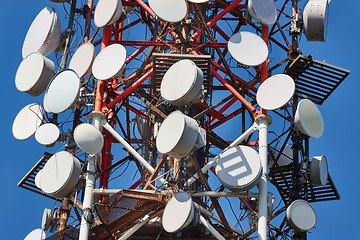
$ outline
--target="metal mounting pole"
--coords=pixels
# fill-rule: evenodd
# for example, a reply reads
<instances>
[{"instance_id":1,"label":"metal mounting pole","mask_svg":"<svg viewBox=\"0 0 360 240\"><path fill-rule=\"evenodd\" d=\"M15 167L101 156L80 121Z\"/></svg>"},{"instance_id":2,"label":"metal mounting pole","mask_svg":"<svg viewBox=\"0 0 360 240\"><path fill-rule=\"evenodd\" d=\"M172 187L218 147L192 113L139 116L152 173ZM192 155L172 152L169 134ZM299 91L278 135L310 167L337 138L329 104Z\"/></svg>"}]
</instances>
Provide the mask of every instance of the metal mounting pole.
<instances>
[{"instance_id":1,"label":"metal mounting pole","mask_svg":"<svg viewBox=\"0 0 360 240\"><path fill-rule=\"evenodd\" d=\"M86 177L86 181L84 193L83 208L83 214L81 220L80 231L79 236L79 240L88 240L89 232L91 223L91 219L87 219L87 215L92 214L93 196L93 192L96 179L96 164L99 158L99 153L94 155L90 155L88 159ZM92 118L92 123L96 128L100 130L102 118L106 117L101 113L97 112L93 112L89 118Z\"/></svg>"},{"instance_id":2,"label":"metal mounting pole","mask_svg":"<svg viewBox=\"0 0 360 240\"><path fill-rule=\"evenodd\" d=\"M271 123L271 119L269 116L261 115L255 119L259 126L259 153L262 167L263 171L260 181L258 185L259 190L258 209L258 240L266 240L267 234L267 217L268 213L267 204L268 206L267 199L267 195L268 191L267 184L267 170L268 166L267 162L268 150L268 127Z\"/></svg>"}]
</instances>

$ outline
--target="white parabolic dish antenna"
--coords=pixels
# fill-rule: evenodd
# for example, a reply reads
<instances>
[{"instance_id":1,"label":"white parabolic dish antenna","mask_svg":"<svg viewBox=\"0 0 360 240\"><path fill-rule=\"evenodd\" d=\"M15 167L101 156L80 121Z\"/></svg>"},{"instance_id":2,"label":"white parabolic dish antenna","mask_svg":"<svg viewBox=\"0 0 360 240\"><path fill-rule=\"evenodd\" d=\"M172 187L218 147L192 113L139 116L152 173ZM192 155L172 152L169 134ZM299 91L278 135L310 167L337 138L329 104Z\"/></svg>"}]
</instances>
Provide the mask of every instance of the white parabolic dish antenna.
<instances>
[{"instance_id":1,"label":"white parabolic dish antenna","mask_svg":"<svg viewBox=\"0 0 360 240\"><path fill-rule=\"evenodd\" d=\"M329 9L329 0L309 0L306 5L304 9L303 16L304 27L304 31L306 38L310 41L325 41L326 37L328 21Z\"/></svg>"},{"instance_id":2,"label":"white parabolic dish antenna","mask_svg":"<svg viewBox=\"0 0 360 240\"><path fill-rule=\"evenodd\" d=\"M190 194L186 192L177 192L169 201L166 206L163 213L162 219L162 223L163 227L166 232L172 233L184 228L189 225L193 218L194 214L194 208L192 199Z\"/></svg>"},{"instance_id":3,"label":"white parabolic dish antenna","mask_svg":"<svg viewBox=\"0 0 360 240\"><path fill-rule=\"evenodd\" d=\"M311 160L310 171L311 181L314 185L319 186L325 186L327 182L328 178L328 167L327 160L325 156L313 156Z\"/></svg>"},{"instance_id":4,"label":"white parabolic dish antenna","mask_svg":"<svg viewBox=\"0 0 360 240\"><path fill-rule=\"evenodd\" d=\"M102 150L103 144L103 137L100 131L94 126L90 124L86 123L82 123L75 128L73 135L74 135L74 139L76 143L79 147L80 149L89 154L93 154L97 153Z\"/></svg>"},{"instance_id":5,"label":"white parabolic dish antenna","mask_svg":"<svg viewBox=\"0 0 360 240\"><path fill-rule=\"evenodd\" d=\"M156 144L158 151L162 153L166 153L171 156L175 158L180 158L184 157L189 154L194 147L199 134L199 129L198 125L196 121L190 117L185 115L179 111L174 111L167 116L162 123L159 130L156 140Z\"/></svg>"},{"instance_id":6,"label":"white parabolic dish antenna","mask_svg":"<svg viewBox=\"0 0 360 240\"><path fill-rule=\"evenodd\" d=\"M77 74L72 70L68 69L61 72L54 76L47 89L45 93L44 100L44 104L49 111L53 113L59 113L63 112L69 108L73 106L73 105L78 99L80 87L80 80Z\"/></svg>"},{"instance_id":7,"label":"white parabolic dish antenna","mask_svg":"<svg viewBox=\"0 0 360 240\"><path fill-rule=\"evenodd\" d=\"M100 28L113 23L117 21L120 17L122 13L122 1L120 0L99 0L94 12L94 24L98 27Z\"/></svg>"},{"instance_id":8,"label":"white parabolic dish antenna","mask_svg":"<svg viewBox=\"0 0 360 240\"><path fill-rule=\"evenodd\" d=\"M69 153L70 152L62 151L55 154L48 160L43 169L41 179L41 187L42 191L49 195L53 197L60 198L65 196L69 194L73 190L77 183L81 172L81 166L79 160Z\"/></svg>"},{"instance_id":9,"label":"white parabolic dish antenna","mask_svg":"<svg viewBox=\"0 0 360 240\"><path fill-rule=\"evenodd\" d=\"M183 19L184 19L187 13L187 5L185 0L170 0L172 1L166 0L149 0L148 2L150 7L158 17L167 22L173 22L171 23L179 22Z\"/></svg>"},{"instance_id":10,"label":"white parabolic dish antenna","mask_svg":"<svg viewBox=\"0 0 360 240\"><path fill-rule=\"evenodd\" d=\"M49 59L43 56L41 53L35 52L27 56L20 64L17 70L15 78L15 82L16 88L20 91L25 92L33 96L37 96L45 91L50 81L55 74L55 66L53 62Z\"/></svg>"},{"instance_id":11,"label":"white parabolic dish antenna","mask_svg":"<svg viewBox=\"0 0 360 240\"><path fill-rule=\"evenodd\" d=\"M257 35L253 33L243 31L245 32L239 32L233 35L230 39L227 45L229 51L231 55L235 60L241 64L248 66L257 66L263 63L267 59L268 55L268 48L265 42L262 38Z\"/></svg>"},{"instance_id":12,"label":"white parabolic dish antenna","mask_svg":"<svg viewBox=\"0 0 360 240\"><path fill-rule=\"evenodd\" d=\"M58 127L55 124L51 123L47 123L42 125L36 130L35 136L35 140L36 138L37 142L43 145L50 145L56 142L59 137L60 133L60 131Z\"/></svg>"},{"instance_id":13,"label":"white parabolic dish antenna","mask_svg":"<svg viewBox=\"0 0 360 240\"><path fill-rule=\"evenodd\" d=\"M200 68L198 68L194 62L188 59L184 59L177 62L170 67L165 74L162 80L160 89L162 97L173 104L179 106L191 103L201 93L203 81L203 74Z\"/></svg>"},{"instance_id":14,"label":"white parabolic dish antenna","mask_svg":"<svg viewBox=\"0 0 360 240\"><path fill-rule=\"evenodd\" d=\"M278 74L269 78L262 83L258 89L256 96L257 102L261 108L268 110L273 110L278 109L282 107L287 103L288 103L294 94L295 90L295 84L293 79L289 75L283 74Z\"/></svg>"},{"instance_id":15,"label":"white parabolic dish antenna","mask_svg":"<svg viewBox=\"0 0 360 240\"><path fill-rule=\"evenodd\" d=\"M126 57L126 50L124 46L120 44L112 44L103 49L96 57L93 64L92 69L93 74L96 79L101 80L107 80L114 77L119 77L125 65Z\"/></svg>"},{"instance_id":16,"label":"white parabolic dish antenna","mask_svg":"<svg viewBox=\"0 0 360 240\"><path fill-rule=\"evenodd\" d=\"M315 226L316 220L316 215L314 210L310 204L306 201L302 200L296 200L287 208L286 213L287 220L290 226L294 229L298 231L304 232L309 230Z\"/></svg>"},{"instance_id":17,"label":"white parabolic dish antenna","mask_svg":"<svg viewBox=\"0 0 360 240\"><path fill-rule=\"evenodd\" d=\"M42 221L42 225L41 225L43 230L45 230L49 229L50 226L53 219L52 217L52 213L51 209L45 208L43 212Z\"/></svg>"},{"instance_id":18,"label":"white parabolic dish antenna","mask_svg":"<svg viewBox=\"0 0 360 240\"><path fill-rule=\"evenodd\" d=\"M261 176L262 170L261 162L259 154L253 149L247 146L237 146L231 148L220 154L219 159L215 168L216 174L225 187L231 190L247 190L251 188L256 185L258 181Z\"/></svg>"},{"instance_id":19,"label":"white parabolic dish antenna","mask_svg":"<svg viewBox=\"0 0 360 240\"><path fill-rule=\"evenodd\" d=\"M75 71L79 77L80 78L82 78L90 75L91 73L91 68L94 60L96 56L95 49L92 43L83 43L82 45L78 47L78 48L73 55L69 63L69 69L71 69Z\"/></svg>"},{"instance_id":20,"label":"white parabolic dish antenna","mask_svg":"<svg viewBox=\"0 0 360 240\"><path fill-rule=\"evenodd\" d=\"M277 11L274 0L249 0L248 3L248 10L252 18L253 18L262 23L266 25L271 25L275 23L277 18Z\"/></svg>"},{"instance_id":21,"label":"white parabolic dish antenna","mask_svg":"<svg viewBox=\"0 0 360 240\"><path fill-rule=\"evenodd\" d=\"M307 99L302 99L298 104L297 109L295 114L295 118L294 122L297 128L303 133L313 138L319 138L323 135L324 129L324 124L322 116L319 110L315 104L311 101Z\"/></svg>"},{"instance_id":22,"label":"white parabolic dish antenna","mask_svg":"<svg viewBox=\"0 0 360 240\"><path fill-rule=\"evenodd\" d=\"M15 138L19 140L23 140L28 138L32 136L36 131L41 124L43 119L43 109L41 105L34 103L33 103L26 106L22 109L19 112L15 118L14 123L13 121L12 131Z\"/></svg>"},{"instance_id":23,"label":"white parabolic dish antenna","mask_svg":"<svg viewBox=\"0 0 360 240\"><path fill-rule=\"evenodd\" d=\"M60 43L61 39L62 32L60 22L56 13L53 8L46 7L39 13L33 21L27 33L23 44L22 53L23 58L34 52L39 52L46 56L55 51L58 47Z\"/></svg>"},{"instance_id":24,"label":"white parabolic dish antenna","mask_svg":"<svg viewBox=\"0 0 360 240\"><path fill-rule=\"evenodd\" d=\"M31 231L24 239L25 240L44 240L46 237L46 233L41 229L35 229Z\"/></svg>"}]
</instances>

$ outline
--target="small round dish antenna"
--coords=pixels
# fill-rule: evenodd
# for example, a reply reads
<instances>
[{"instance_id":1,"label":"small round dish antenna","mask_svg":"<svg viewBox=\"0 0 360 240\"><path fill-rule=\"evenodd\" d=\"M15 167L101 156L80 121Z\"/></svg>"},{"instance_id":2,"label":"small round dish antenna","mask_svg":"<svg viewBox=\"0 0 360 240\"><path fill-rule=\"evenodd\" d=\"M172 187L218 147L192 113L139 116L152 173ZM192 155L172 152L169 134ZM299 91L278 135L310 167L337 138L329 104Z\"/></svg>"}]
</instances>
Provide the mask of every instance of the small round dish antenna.
<instances>
[{"instance_id":1,"label":"small round dish antenna","mask_svg":"<svg viewBox=\"0 0 360 240\"><path fill-rule=\"evenodd\" d=\"M53 8L46 7L39 13L33 21L27 33L23 44L22 53L23 58L34 52L39 52L46 56L50 54L56 50L60 44L62 32L60 22L56 13Z\"/></svg>"},{"instance_id":2,"label":"small round dish antenna","mask_svg":"<svg viewBox=\"0 0 360 240\"><path fill-rule=\"evenodd\" d=\"M36 187L39 187L37 188L41 189L41 180L42 170L44 169L38 170L40 171L36 174L35 178L35 182L34 180Z\"/></svg>"},{"instance_id":3,"label":"small round dish antenna","mask_svg":"<svg viewBox=\"0 0 360 240\"><path fill-rule=\"evenodd\" d=\"M116 78L120 77L123 71L125 66L126 56L126 50L124 46L120 44L112 44L103 49L96 57L93 64L92 69L93 74L96 79L101 80L107 80L114 77Z\"/></svg>"},{"instance_id":4,"label":"small round dish antenna","mask_svg":"<svg viewBox=\"0 0 360 240\"><path fill-rule=\"evenodd\" d=\"M71 69L75 71L79 77L80 78L82 78L90 75L91 73L91 68L94 60L96 56L95 49L92 43L87 42L85 43L84 43L80 46L78 48L73 55L69 63L69 69Z\"/></svg>"},{"instance_id":5,"label":"small round dish antenna","mask_svg":"<svg viewBox=\"0 0 360 240\"><path fill-rule=\"evenodd\" d=\"M80 87L80 80L77 74L72 70L68 69L61 72L54 76L47 89L45 93L44 100L44 105L50 112L55 113L59 113L63 112L74 105L74 103L78 100Z\"/></svg>"},{"instance_id":6,"label":"small round dish antenna","mask_svg":"<svg viewBox=\"0 0 360 240\"><path fill-rule=\"evenodd\" d=\"M315 156L313 157L312 157L310 165L310 176L312 184L313 184L316 186L325 186L327 182L328 178L328 167L327 160L325 156Z\"/></svg>"},{"instance_id":7,"label":"small round dish antenna","mask_svg":"<svg viewBox=\"0 0 360 240\"><path fill-rule=\"evenodd\" d=\"M216 174L225 187L231 190L248 190L256 185L261 176L262 170L261 162L259 154L253 149L247 146L237 146L231 148L220 154L219 159L215 168Z\"/></svg>"},{"instance_id":8,"label":"small round dish antenna","mask_svg":"<svg viewBox=\"0 0 360 240\"><path fill-rule=\"evenodd\" d=\"M275 23L277 18L277 11L274 0L249 0L248 3L248 10L251 17L262 23L266 25L271 25Z\"/></svg>"},{"instance_id":9,"label":"small round dish antenna","mask_svg":"<svg viewBox=\"0 0 360 240\"><path fill-rule=\"evenodd\" d=\"M115 23L120 17L122 13L122 1L120 0L99 0L94 12L94 24L99 28Z\"/></svg>"},{"instance_id":10,"label":"small round dish antenna","mask_svg":"<svg viewBox=\"0 0 360 240\"><path fill-rule=\"evenodd\" d=\"M175 158L180 158L184 157L190 153L194 146L198 137L199 133L198 134L199 127L196 121L192 118L185 115L179 111L174 111L167 116L162 123L159 130L156 140L156 144L158 151L162 153L166 153L171 156Z\"/></svg>"},{"instance_id":11,"label":"small round dish antenna","mask_svg":"<svg viewBox=\"0 0 360 240\"><path fill-rule=\"evenodd\" d=\"M310 204L307 201L299 199L291 203L289 207L287 208L286 212L286 216L288 224L295 230L302 232L305 232L309 230L315 226L316 220L316 215L314 210Z\"/></svg>"},{"instance_id":12,"label":"small round dish antenna","mask_svg":"<svg viewBox=\"0 0 360 240\"><path fill-rule=\"evenodd\" d=\"M77 183L81 172L81 166L79 160L69 153L70 152L62 151L55 154L48 160L43 169L41 177L41 187L42 191L52 197L59 198L64 197L72 192Z\"/></svg>"},{"instance_id":13,"label":"small round dish antenna","mask_svg":"<svg viewBox=\"0 0 360 240\"><path fill-rule=\"evenodd\" d=\"M288 103L293 96L295 91L295 84L293 79L289 75L283 74L278 74L269 78L262 83L258 89L256 96L257 102L261 108L268 110L273 110L278 109L282 107Z\"/></svg>"},{"instance_id":14,"label":"small round dish antenna","mask_svg":"<svg viewBox=\"0 0 360 240\"><path fill-rule=\"evenodd\" d=\"M166 206L163 213L162 218L162 225L165 231L171 233L175 232L188 226L191 222L194 216L194 207L192 199L190 194L186 192L177 192L169 201Z\"/></svg>"},{"instance_id":15,"label":"small round dish antenna","mask_svg":"<svg viewBox=\"0 0 360 240\"><path fill-rule=\"evenodd\" d=\"M17 70L15 78L15 82L16 88L20 91L25 92L32 96L37 96L45 91L50 81L55 74L55 66L53 62L49 59L45 57L40 53L34 52L27 56L20 64Z\"/></svg>"},{"instance_id":16,"label":"small round dish antenna","mask_svg":"<svg viewBox=\"0 0 360 240\"><path fill-rule=\"evenodd\" d=\"M51 123L47 123L42 125L36 130L35 137L35 138L37 141L39 143L46 146L51 145L57 141L59 137L60 133L60 131L58 127L55 124Z\"/></svg>"},{"instance_id":17,"label":"small round dish antenna","mask_svg":"<svg viewBox=\"0 0 360 240\"><path fill-rule=\"evenodd\" d=\"M304 32L306 37L308 41L325 41L326 37L328 21L329 9L329 0L309 0L306 5L303 12Z\"/></svg>"},{"instance_id":18,"label":"small round dish antenna","mask_svg":"<svg viewBox=\"0 0 360 240\"><path fill-rule=\"evenodd\" d=\"M302 99L298 104L297 109L295 114L295 118L294 122L297 128L303 133L311 137L316 139L321 137L323 135L324 129L324 124L322 116L319 110L315 104L311 101L307 99Z\"/></svg>"},{"instance_id":19,"label":"small round dish antenna","mask_svg":"<svg viewBox=\"0 0 360 240\"><path fill-rule=\"evenodd\" d=\"M45 208L43 212L42 221L42 225L41 225L43 230L48 230L50 227L53 220L53 216L52 211L51 209Z\"/></svg>"},{"instance_id":20,"label":"small round dish antenna","mask_svg":"<svg viewBox=\"0 0 360 240\"><path fill-rule=\"evenodd\" d=\"M41 229L35 229L31 231L24 239L25 240L42 240L46 239L46 233Z\"/></svg>"},{"instance_id":21,"label":"small round dish antenna","mask_svg":"<svg viewBox=\"0 0 360 240\"><path fill-rule=\"evenodd\" d=\"M166 100L177 106L179 106L192 103L201 94L203 81L203 74L201 69L197 67L193 61L186 59L177 62L170 67L165 74L162 80L160 89L162 97Z\"/></svg>"},{"instance_id":22,"label":"small round dish antenna","mask_svg":"<svg viewBox=\"0 0 360 240\"><path fill-rule=\"evenodd\" d=\"M159 18L167 22L169 22L174 23L179 22L184 19L187 13L187 5L185 0L170 0L172 1L166 0L149 0L148 2L150 7Z\"/></svg>"},{"instance_id":23,"label":"small round dish antenna","mask_svg":"<svg viewBox=\"0 0 360 240\"><path fill-rule=\"evenodd\" d=\"M12 126L12 131L15 138L19 140L24 140L32 136L36 131L41 124L43 119L43 109L41 105L34 103L28 105L21 109L15 118L15 119Z\"/></svg>"},{"instance_id":24,"label":"small round dish antenna","mask_svg":"<svg viewBox=\"0 0 360 240\"><path fill-rule=\"evenodd\" d=\"M93 154L97 153L102 150L103 144L103 137L100 131L94 126L90 124L86 123L82 123L75 128L73 135L76 143L80 149L88 154Z\"/></svg>"},{"instance_id":25,"label":"small round dish antenna","mask_svg":"<svg viewBox=\"0 0 360 240\"><path fill-rule=\"evenodd\" d=\"M268 55L268 48L265 42L262 38L255 34L250 32L238 32L231 37L227 45L230 54L235 60L241 64L248 66L257 66L263 63L267 59Z\"/></svg>"}]
</instances>

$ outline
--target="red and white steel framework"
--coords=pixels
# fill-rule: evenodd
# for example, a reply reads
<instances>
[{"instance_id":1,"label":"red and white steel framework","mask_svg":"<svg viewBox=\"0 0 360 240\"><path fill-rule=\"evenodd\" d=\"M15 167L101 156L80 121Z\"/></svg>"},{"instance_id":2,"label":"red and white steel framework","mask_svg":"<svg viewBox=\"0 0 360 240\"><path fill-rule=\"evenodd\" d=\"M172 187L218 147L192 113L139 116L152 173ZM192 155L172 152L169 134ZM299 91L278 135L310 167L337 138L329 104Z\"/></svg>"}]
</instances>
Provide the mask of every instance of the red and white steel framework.
<instances>
[{"instance_id":1,"label":"red and white steel framework","mask_svg":"<svg viewBox=\"0 0 360 240\"><path fill-rule=\"evenodd\" d=\"M130 161L141 174L131 185L115 187L124 190L121 194L112 195L105 191L97 197L94 205L98 205L98 215L105 216L104 208L117 208L127 212L116 219L104 219L96 221L98 225L90 229L89 239L121 239L146 213L153 217L161 215L167 199L166 195L159 197L160 207L153 203L155 196L148 196L143 192L129 191L133 189L142 190L163 190L163 186L157 186L155 180L158 175L166 176L174 192L181 188L182 182L198 172L199 178L189 191L224 192L225 186L215 186L211 179L215 168L204 174L200 168L237 137L244 133L259 116L271 115L274 121L285 122L288 128L281 132L273 139L269 138L269 149L274 142L280 142L280 152L286 144L292 140L294 152L293 160L296 167L301 160L300 156L308 154L309 139L299 135L291 123L298 99L296 94L293 99L292 110L269 113L258 107L255 97L259 84L275 73L282 73L302 54L299 48L299 37L301 33L298 0L276 0L278 11L278 22L273 26L260 25L247 14L247 0L216 0L197 5L187 0L188 14L182 22L174 24L163 21L156 16L145 0L122 0L125 13L115 24L91 31L93 9L96 2L89 0L87 6L81 9L85 19L85 41L91 42L100 49L114 43L119 43L126 47L128 51L125 70L122 77L104 81L97 81L95 85L86 84L96 81L91 77L82 84L88 91L94 93L93 111L103 113L108 124L119 132L130 145L141 153L143 158L155 169L151 174L127 152L109 132L103 129L104 145L100 155L97 189L109 189L109 175L123 170L122 162ZM204 85L205 95L202 101L186 108L188 115L196 119L207 132L207 145L186 160L187 164L170 164L167 156L157 152L153 133L154 127L176 108L162 99L159 90L159 81L174 59L189 58L201 59L207 75ZM256 235L257 224L243 224L244 230L235 226L230 208L224 205L219 194L209 197L197 197L195 201L218 232L227 239L248 239ZM232 60L227 49L227 43L230 37L243 29L259 34L272 50L267 60L258 67L243 67ZM306 233L292 233L283 217L274 224L270 221L283 213L290 202L302 196L304 187L298 180L294 171L292 181L296 182L291 189L290 198L285 201L277 211L270 213L264 220L268 222L267 239L306 239ZM177 234L169 234L154 225L148 223L133 234L132 239L213 239L213 235L198 223ZM230 200L242 208L234 211L244 211L256 219L258 215L258 203L254 198L240 195ZM63 238L69 239L70 230L66 224L67 205L73 201L63 200L61 210L64 214L60 231L49 239ZM154 211L122 205L121 199L125 200L142 202ZM137 130L133 130L135 116L140 119L147 133L139 137ZM254 134L244 140L242 144L259 148L258 136ZM85 107L79 105L74 111L74 127L84 113ZM275 189L282 189L271 177L266 176L273 184ZM224 129L233 132L230 138ZM122 151L121 160L115 155ZM285 197L281 192L276 196ZM76 0L71 3L76 7Z\"/></svg>"}]
</instances>

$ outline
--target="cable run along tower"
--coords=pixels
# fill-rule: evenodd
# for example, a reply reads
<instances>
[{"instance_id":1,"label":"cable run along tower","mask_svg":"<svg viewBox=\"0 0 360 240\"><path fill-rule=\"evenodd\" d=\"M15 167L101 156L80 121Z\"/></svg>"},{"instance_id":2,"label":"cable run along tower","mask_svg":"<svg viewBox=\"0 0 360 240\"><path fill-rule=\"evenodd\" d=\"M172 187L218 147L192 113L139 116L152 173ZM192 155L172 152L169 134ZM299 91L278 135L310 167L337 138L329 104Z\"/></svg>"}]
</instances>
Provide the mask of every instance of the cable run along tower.
<instances>
[{"instance_id":1,"label":"cable run along tower","mask_svg":"<svg viewBox=\"0 0 360 240\"><path fill-rule=\"evenodd\" d=\"M312 206L313 202L339 200L340 196L329 172L325 155L311 155L311 141L320 141L324 131L324 120L319 109L351 72L347 70L318 60L308 52L301 52L301 41L325 41L330 0L312 0L301 2L294 0L212 0L88 0L86 4L80 1L52 0L34 18L25 37L22 52L22 60L16 73L15 82L17 88L30 103L20 110L13 122L13 134L16 139L23 140L33 137L46 149L19 183L21 187L54 200L56 207L44 209L41 226L28 234L25 239L254 239L307 239L307 233L316 225L316 209ZM32 101L32 97L39 97L41 102Z\"/></svg>"}]
</instances>

